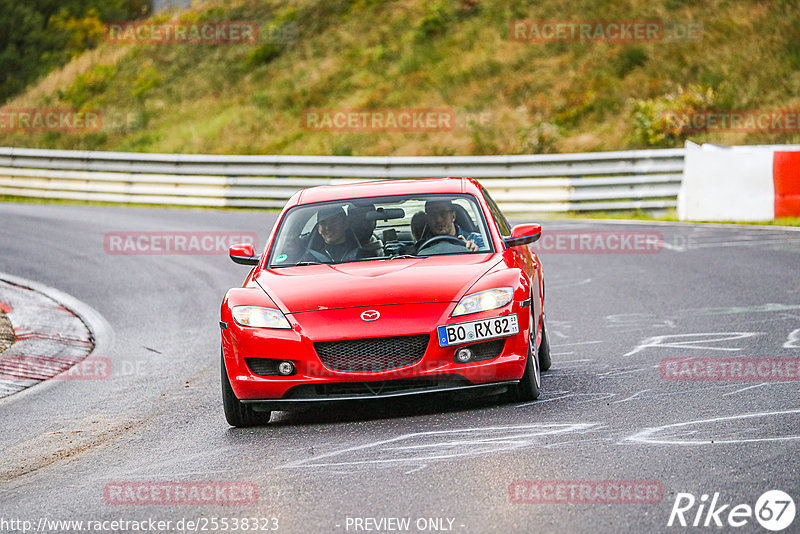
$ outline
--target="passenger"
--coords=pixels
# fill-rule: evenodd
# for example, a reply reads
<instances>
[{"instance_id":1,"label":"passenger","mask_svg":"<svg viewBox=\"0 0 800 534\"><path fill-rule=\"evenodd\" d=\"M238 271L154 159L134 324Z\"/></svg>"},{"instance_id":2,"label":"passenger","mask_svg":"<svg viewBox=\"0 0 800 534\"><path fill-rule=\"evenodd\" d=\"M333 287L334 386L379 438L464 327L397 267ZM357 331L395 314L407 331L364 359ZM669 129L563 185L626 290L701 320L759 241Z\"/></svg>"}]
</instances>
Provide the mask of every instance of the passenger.
<instances>
[{"instance_id":1,"label":"passenger","mask_svg":"<svg viewBox=\"0 0 800 534\"><path fill-rule=\"evenodd\" d=\"M318 221L316 230L323 242L314 247L314 242L318 240L312 238L309 251L317 260L325 260L329 259L334 262L352 261L364 255L354 234L347 224L347 217L344 210L341 206L324 206L318 212L317 217ZM317 257L317 254L322 254L323 258Z\"/></svg>"}]
</instances>

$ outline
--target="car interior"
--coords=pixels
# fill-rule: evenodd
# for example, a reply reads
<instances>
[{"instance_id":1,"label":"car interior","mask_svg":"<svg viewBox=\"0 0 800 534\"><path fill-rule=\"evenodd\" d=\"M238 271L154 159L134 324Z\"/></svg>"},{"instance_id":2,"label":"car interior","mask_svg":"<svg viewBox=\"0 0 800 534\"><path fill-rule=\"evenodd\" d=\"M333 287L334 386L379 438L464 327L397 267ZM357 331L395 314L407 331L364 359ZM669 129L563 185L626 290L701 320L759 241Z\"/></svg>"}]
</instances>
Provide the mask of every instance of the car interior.
<instances>
[{"instance_id":1,"label":"car interior","mask_svg":"<svg viewBox=\"0 0 800 534\"><path fill-rule=\"evenodd\" d=\"M452 243L446 243L420 251L419 246L434 237L427 225L424 209L426 201L443 199L452 200L456 214L455 223L464 234L476 233L487 237L485 225L473 200L459 196L426 195L410 197L356 199L324 204L342 207L347 214L348 228L348 239L355 243L363 250L359 251L357 260L405 256L469 253L465 248ZM271 268L300 264L325 262L319 255L309 254L309 250L317 250L321 241L317 229L317 215L321 205L297 206L287 215L276 237L276 245L270 263ZM490 240L483 237L487 244L480 251L491 250ZM416 232L420 238L415 239L412 224L417 225Z\"/></svg>"}]
</instances>

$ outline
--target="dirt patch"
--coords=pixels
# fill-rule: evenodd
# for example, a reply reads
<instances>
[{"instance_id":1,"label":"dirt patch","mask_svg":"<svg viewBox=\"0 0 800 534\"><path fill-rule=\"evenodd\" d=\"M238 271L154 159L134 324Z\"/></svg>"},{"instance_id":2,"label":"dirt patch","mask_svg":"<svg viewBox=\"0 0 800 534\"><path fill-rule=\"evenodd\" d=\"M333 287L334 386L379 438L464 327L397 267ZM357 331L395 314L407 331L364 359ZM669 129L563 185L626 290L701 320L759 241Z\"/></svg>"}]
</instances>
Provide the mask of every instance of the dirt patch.
<instances>
[{"instance_id":1,"label":"dirt patch","mask_svg":"<svg viewBox=\"0 0 800 534\"><path fill-rule=\"evenodd\" d=\"M6 482L16 478L33 473L60 461L77 457L89 451L108 446L115 440L142 423L137 421L119 422L104 422L99 420L91 421L87 418L81 421L71 421L61 426L59 430L37 436L2 451L4 459L9 460L5 466L0 466L0 482Z\"/></svg>"},{"instance_id":2,"label":"dirt patch","mask_svg":"<svg viewBox=\"0 0 800 534\"><path fill-rule=\"evenodd\" d=\"M0 309L0 354L15 342L15 337L12 325L4 312Z\"/></svg>"}]
</instances>

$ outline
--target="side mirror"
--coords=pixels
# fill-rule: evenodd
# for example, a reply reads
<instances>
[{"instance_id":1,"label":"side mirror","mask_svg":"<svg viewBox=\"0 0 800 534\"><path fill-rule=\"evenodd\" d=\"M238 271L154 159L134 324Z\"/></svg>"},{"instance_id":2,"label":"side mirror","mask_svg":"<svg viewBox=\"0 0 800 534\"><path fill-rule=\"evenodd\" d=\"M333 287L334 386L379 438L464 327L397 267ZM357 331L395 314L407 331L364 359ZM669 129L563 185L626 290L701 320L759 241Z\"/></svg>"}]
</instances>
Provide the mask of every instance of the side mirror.
<instances>
[{"instance_id":1,"label":"side mirror","mask_svg":"<svg viewBox=\"0 0 800 534\"><path fill-rule=\"evenodd\" d=\"M260 262L260 257L256 256L253 245L251 244L234 244L229 249L229 255L232 261L238 264L245 265L256 265Z\"/></svg>"},{"instance_id":2,"label":"side mirror","mask_svg":"<svg viewBox=\"0 0 800 534\"><path fill-rule=\"evenodd\" d=\"M507 248L523 245L527 245L536 241L541 237L541 225L537 224L522 224L513 227L510 237L503 238L504 243Z\"/></svg>"}]
</instances>

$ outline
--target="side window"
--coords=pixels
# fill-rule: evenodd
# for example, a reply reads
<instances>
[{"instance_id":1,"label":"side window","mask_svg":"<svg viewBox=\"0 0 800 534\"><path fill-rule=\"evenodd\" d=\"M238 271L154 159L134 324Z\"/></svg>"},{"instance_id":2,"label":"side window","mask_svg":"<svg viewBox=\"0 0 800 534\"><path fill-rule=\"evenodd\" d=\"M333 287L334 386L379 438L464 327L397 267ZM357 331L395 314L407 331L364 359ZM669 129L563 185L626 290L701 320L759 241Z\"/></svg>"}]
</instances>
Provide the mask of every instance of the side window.
<instances>
[{"instance_id":1,"label":"side window","mask_svg":"<svg viewBox=\"0 0 800 534\"><path fill-rule=\"evenodd\" d=\"M509 236L511 233L510 225L500 210L495 202L489 194L487 190L482 188L482 192L491 212L494 219L500 231L502 236Z\"/></svg>"}]
</instances>

